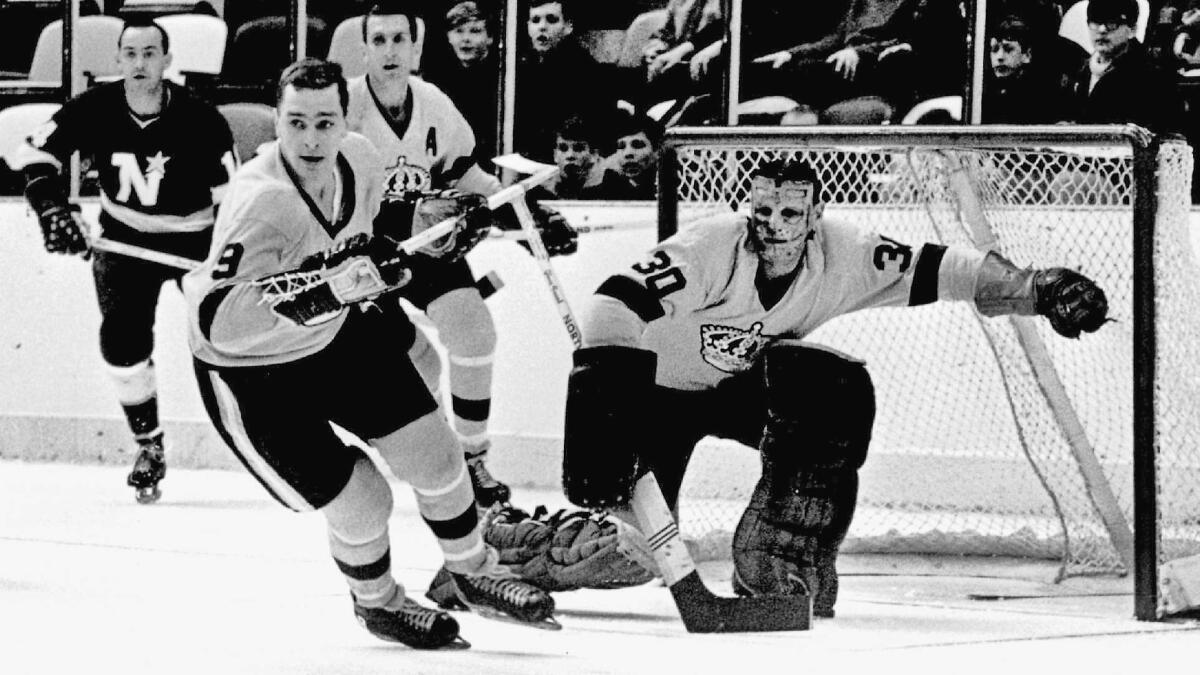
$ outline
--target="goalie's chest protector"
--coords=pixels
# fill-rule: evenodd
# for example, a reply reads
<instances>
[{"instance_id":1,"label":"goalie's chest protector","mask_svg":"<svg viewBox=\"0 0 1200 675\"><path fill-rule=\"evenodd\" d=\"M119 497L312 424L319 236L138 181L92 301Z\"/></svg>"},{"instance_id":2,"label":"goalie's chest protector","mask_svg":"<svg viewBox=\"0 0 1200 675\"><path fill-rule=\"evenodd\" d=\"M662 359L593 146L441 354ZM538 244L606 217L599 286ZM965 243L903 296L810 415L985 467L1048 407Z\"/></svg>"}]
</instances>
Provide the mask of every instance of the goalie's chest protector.
<instances>
[{"instance_id":1,"label":"goalie's chest protector","mask_svg":"<svg viewBox=\"0 0 1200 675\"><path fill-rule=\"evenodd\" d=\"M908 304L912 277L897 270L879 270L870 261L879 242L878 235L844 224L825 220L809 242L803 266L779 300L768 309L762 303L756 283L760 257L749 247L745 216L728 216L701 223L666 240L653 250L673 262L683 286L661 298L665 316L649 323L642 339L642 346L658 353L657 383L664 386L687 390L708 389L727 378L750 369L773 340L803 338L833 317L866 307ZM641 283L654 284L650 277L667 274L671 268L655 270L643 263L640 268L651 273L640 277Z\"/></svg>"},{"instance_id":2,"label":"goalie's chest protector","mask_svg":"<svg viewBox=\"0 0 1200 675\"><path fill-rule=\"evenodd\" d=\"M421 191L442 188L458 179L473 162L474 135L469 125L446 95L435 86L415 77L408 79L412 109L408 124L402 128L395 126L381 108L368 83L366 75L349 81L349 101L348 124L350 129L363 135L374 144L383 161L383 192Z\"/></svg>"}]
</instances>

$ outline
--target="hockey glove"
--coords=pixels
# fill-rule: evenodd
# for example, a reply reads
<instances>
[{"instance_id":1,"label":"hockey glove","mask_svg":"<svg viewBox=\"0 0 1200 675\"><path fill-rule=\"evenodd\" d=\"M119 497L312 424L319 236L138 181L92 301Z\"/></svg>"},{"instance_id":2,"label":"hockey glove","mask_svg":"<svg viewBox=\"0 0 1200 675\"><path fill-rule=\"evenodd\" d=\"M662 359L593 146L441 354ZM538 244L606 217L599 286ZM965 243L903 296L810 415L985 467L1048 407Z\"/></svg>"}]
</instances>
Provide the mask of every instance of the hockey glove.
<instances>
[{"instance_id":1,"label":"hockey glove","mask_svg":"<svg viewBox=\"0 0 1200 675\"><path fill-rule=\"evenodd\" d=\"M345 306L371 300L386 292L402 288L411 280L410 257L398 248L365 234L359 234L344 240L334 247L305 259L297 270L269 276L256 282L263 291L263 301L270 303L274 312L298 325L315 326L336 318Z\"/></svg>"},{"instance_id":2,"label":"hockey glove","mask_svg":"<svg viewBox=\"0 0 1200 675\"><path fill-rule=\"evenodd\" d=\"M1037 271L1034 277L1037 313L1047 317L1055 331L1066 338L1078 338L1081 332L1094 332L1107 322L1108 304L1104 291L1090 279L1070 269L1057 267Z\"/></svg>"},{"instance_id":3,"label":"hockey glove","mask_svg":"<svg viewBox=\"0 0 1200 675\"><path fill-rule=\"evenodd\" d=\"M559 212L551 208L536 204L530 209L534 216L536 228L541 237L549 256L568 255L575 253L578 247L578 233ZM528 243L521 241L521 246L531 253Z\"/></svg>"},{"instance_id":4,"label":"hockey glove","mask_svg":"<svg viewBox=\"0 0 1200 675\"><path fill-rule=\"evenodd\" d=\"M79 213L79 206L68 202L57 175L44 172L36 172L29 176L25 190L25 194L37 217L42 230L45 248L51 253L80 254L87 256L88 246L85 234L86 228Z\"/></svg>"}]
</instances>

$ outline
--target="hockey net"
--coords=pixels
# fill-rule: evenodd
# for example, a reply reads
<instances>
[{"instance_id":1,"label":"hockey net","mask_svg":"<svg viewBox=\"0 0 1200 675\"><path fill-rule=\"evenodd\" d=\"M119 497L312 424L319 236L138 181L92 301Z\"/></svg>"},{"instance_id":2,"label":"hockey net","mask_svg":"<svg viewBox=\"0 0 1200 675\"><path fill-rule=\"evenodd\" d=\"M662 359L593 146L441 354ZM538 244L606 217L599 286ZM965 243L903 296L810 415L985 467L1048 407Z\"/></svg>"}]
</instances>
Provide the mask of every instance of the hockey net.
<instances>
[{"instance_id":1,"label":"hockey net","mask_svg":"<svg viewBox=\"0 0 1200 675\"><path fill-rule=\"evenodd\" d=\"M1192 153L1183 142L1166 141L1141 151L1134 135L1101 128L1055 128L944 133L918 128L877 129L856 133L829 129L786 135L776 129L678 130L669 135L663 162L660 237L705 212L746 208L751 170L770 158L805 156L824 179L827 218L844 218L909 244L933 243L994 248L1020 266L1070 266L1098 281L1108 294L1113 322L1077 341L1060 338L1041 319L980 316L970 303L938 303L918 308L873 309L838 318L807 337L864 359L876 385L878 410L856 518L842 551L1000 555L1060 560L1060 576L1128 572L1134 561L1135 500L1157 509L1157 560L1164 561L1200 553L1200 363L1193 355L1200 336L1200 283L1188 228ZM728 556L730 537L759 473L757 452L731 442L702 442L685 479L680 508L681 530L706 555ZM1153 434L1139 436L1134 423L1135 376L1151 374L1135 364L1134 344L1153 349ZM1152 224L1154 295L1135 298L1135 234ZM1151 447L1159 478L1153 494L1134 494L1134 446ZM1135 314L1149 315L1157 340L1135 339Z\"/></svg>"}]
</instances>

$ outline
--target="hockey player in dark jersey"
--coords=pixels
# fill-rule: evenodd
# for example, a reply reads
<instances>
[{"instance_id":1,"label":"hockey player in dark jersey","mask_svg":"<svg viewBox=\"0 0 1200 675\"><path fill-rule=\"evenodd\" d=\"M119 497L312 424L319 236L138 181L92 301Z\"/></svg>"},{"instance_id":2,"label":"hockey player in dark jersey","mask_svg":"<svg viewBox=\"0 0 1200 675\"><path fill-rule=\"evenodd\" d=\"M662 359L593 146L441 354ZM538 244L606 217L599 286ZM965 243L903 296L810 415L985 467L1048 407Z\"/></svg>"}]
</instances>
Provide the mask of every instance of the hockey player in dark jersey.
<instances>
[{"instance_id":1,"label":"hockey player in dark jersey","mask_svg":"<svg viewBox=\"0 0 1200 675\"><path fill-rule=\"evenodd\" d=\"M75 151L91 158L99 175L101 211L99 224L105 239L200 261L207 254L216 207L236 165L231 132L218 110L162 76L172 60L166 31L150 20L129 20L122 31L116 49L121 81L101 85L67 102L49 122L35 132L17 152L13 164L24 172L25 194L41 225L47 251L90 256L101 317L100 348L139 450L128 480L140 503L154 502L160 495L158 484L166 472L163 435L159 420L153 353L153 328L160 289L167 280L178 283L185 270L101 250L88 250L90 233L76 206L69 202L61 169Z\"/></svg>"},{"instance_id":2,"label":"hockey player in dark jersey","mask_svg":"<svg viewBox=\"0 0 1200 675\"><path fill-rule=\"evenodd\" d=\"M385 216L408 219L404 229L418 230L453 217L461 228L422 253L407 256L388 235L397 223L381 223L382 163L370 141L346 129L347 86L339 65L309 58L291 66L281 75L277 97L277 142L268 144L236 174L215 227L212 250L201 267L186 276L183 286L189 313L189 336L202 397L214 425L236 456L277 500L296 511L319 511L326 520L331 554L350 587L355 615L374 636L423 649L462 644L456 619L411 600L392 575L388 526L394 499L388 481L364 451L344 445L330 426L336 424L369 443L396 476L411 484L421 517L437 539L457 600L483 615L556 629L550 594L518 579L481 536L474 494L461 446L401 344L415 330L394 295L428 269L434 257L452 263L485 235L492 221L483 196L458 192L431 194Z\"/></svg>"},{"instance_id":3,"label":"hockey player in dark jersey","mask_svg":"<svg viewBox=\"0 0 1200 675\"><path fill-rule=\"evenodd\" d=\"M1055 331L1070 338L1098 330L1107 320L1107 299L1098 285L1072 269L1020 269L996 253L928 243L916 248L837 219L823 218L822 180L806 162L792 160L767 163L751 176L751 214L729 214L695 224L656 245L646 260L603 281L581 318L584 347L576 351L567 389L563 482L569 500L582 506L621 509L629 502L635 478L652 470L672 508L695 444L706 434L735 440L760 449L763 473L733 534L734 588L742 595L811 594L814 616L833 617L838 588L836 557L856 509L859 469L866 459L875 412L874 388L864 362L803 340L809 333L836 316L871 307L924 305L939 300L969 301L984 315L1045 315Z\"/></svg>"}]
</instances>

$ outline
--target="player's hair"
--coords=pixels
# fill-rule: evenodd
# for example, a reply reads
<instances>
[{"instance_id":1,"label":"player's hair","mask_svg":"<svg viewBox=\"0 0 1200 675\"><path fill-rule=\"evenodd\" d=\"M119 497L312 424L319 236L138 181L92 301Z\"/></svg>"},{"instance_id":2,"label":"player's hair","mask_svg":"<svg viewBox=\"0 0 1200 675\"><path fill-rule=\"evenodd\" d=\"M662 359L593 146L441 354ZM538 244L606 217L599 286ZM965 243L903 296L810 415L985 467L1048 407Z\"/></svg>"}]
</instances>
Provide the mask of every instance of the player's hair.
<instances>
[{"instance_id":1,"label":"player's hair","mask_svg":"<svg viewBox=\"0 0 1200 675\"><path fill-rule=\"evenodd\" d=\"M463 0L452 4L445 14L444 18L446 31L449 31L466 23L478 20L483 21L489 34L494 33L493 19L491 15L480 8L479 3L472 0Z\"/></svg>"},{"instance_id":2,"label":"player's hair","mask_svg":"<svg viewBox=\"0 0 1200 675\"><path fill-rule=\"evenodd\" d=\"M1086 12L1086 18L1089 23L1114 23L1131 26L1136 26L1140 13L1138 3L1134 0L1090 0Z\"/></svg>"},{"instance_id":3,"label":"player's hair","mask_svg":"<svg viewBox=\"0 0 1200 675\"><path fill-rule=\"evenodd\" d=\"M1023 19L1011 15L1002 19L991 36L997 40L1006 40L1016 42L1024 49L1028 49L1034 45L1034 37L1032 29Z\"/></svg>"},{"instance_id":4,"label":"player's hair","mask_svg":"<svg viewBox=\"0 0 1200 675\"><path fill-rule=\"evenodd\" d=\"M564 21L573 21L573 12L570 0L528 0L528 9L532 9L538 7L548 4L556 3L560 4Z\"/></svg>"},{"instance_id":5,"label":"player's hair","mask_svg":"<svg viewBox=\"0 0 1200 675\"><path fill-rule=\"evenodd\" d=\"M124 20L123 26L118 36L117 47L120 48L123 37L126 31L132 28L136 29L143 28L154 28L159 32L162 44L162 50L164 54L169 53L170 47L170 42L168 34L162 26L151 18L146 16L138 16L134 15Z\"/></svg>"},{"instance_id":6,"label":"player's hair","mask_svg":"<svg viewBox=\"0 0 1200 675\"><path fill-rule=\"evenodd\" d=\"M336 85L342 112L346 113L348 109L348 89L341 65L337 63L309 57L300 60L286 67L281 75L277 86L276 105L281 103L286 86L290 85L297 89L321 90Z\"/></svg>"},{"instance_id":7,"label":"player's hair","mask_svg":"<svg viewBox=\"0 0 1200 675\"><path fill-rule=\"evenodd\" d=\"M594 151L600 152L602 140L599 131L595 122L589 115L577 114L568 117L556 128L556 137L568 140L586 141Z\"/></svg>"},{"instance_id":8,"label":"player's hair","mask_svg":"<svg viewBox=\"0 0 1200 675\"><path fill-rule=\"evenodd\" d=\"M611 136L614 140L627 136L635 135L639 133L644 133L654 148L660 148L664 132L662 125L645 114L634 113L624 108L618 108L613 117L613 124Z\"/></svg>"},{"instance_id":9,"label":"player's hair","mask_svg":"<svg viewBox=\"0 0 1200 675\"><path fill-rule=\"evenodd\" d=\"M367 28L370 17L377 16L404 15L407 19L410 31L410 39L415 42L418 38L418 27L417 18L420 13L416 3L411 0L383 0L372 5L364 14L362 18L361 31L364 42L367 42Z\"/></svg>"},{"instance_id":10,"label":"player's hair","mask_svg":"<svg viewBox=\"0 0 1200 675\"><path fill-rule=\"evenodd\" d=\"M788 158L772 160L764 163L751 172L751 178L758 177L763 177L773 180L777 186L785 182L809 182L813 188L813 203L821 202L824 198L822 181L817 173L810 163L799 158Z\"/></svg>"}]
</instances>

